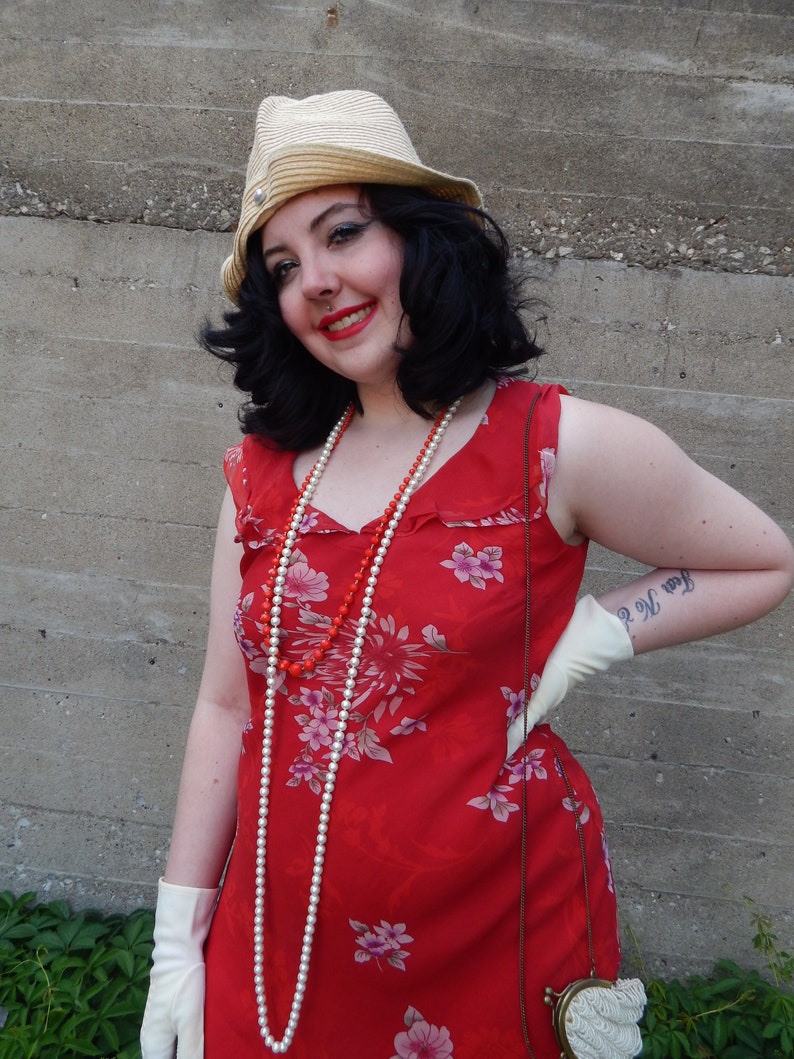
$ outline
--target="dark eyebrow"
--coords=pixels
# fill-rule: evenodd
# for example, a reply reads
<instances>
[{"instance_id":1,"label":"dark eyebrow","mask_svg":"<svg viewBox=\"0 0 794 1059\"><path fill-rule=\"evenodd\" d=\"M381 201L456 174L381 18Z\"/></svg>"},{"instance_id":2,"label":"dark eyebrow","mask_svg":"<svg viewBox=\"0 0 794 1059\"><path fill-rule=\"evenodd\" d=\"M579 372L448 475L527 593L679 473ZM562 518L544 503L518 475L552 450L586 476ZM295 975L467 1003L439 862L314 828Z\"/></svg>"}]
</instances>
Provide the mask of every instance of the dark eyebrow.
<instances>
[{"instance_id":1,"label":"dark eyebrow","mask_svg":"<svg viewBox=\"0 0 794 1059\"><path fill-rule=\"evenodd\" d=\"M342 201L333 203L311 220L308 231L313 232L325 222L331 214L349 209L360 209L360 205L358 201L354 202L346 202ZM282 243L264 250L263 256L265 263L271 254L285 252L286 248Z\"/></svg>"},{"instance_id":2,"label":"dark eyebrow","mask_svg":"<svg viewBox=\"0 0 794 1059\"><path fill-rule=\"evenodd\" d=\"M354 202L338 202L334 203L312 220L308 229L313 232L332 214L337 211L341 211L350 208L359 209L360 205L358 201Z\"/></svg>"}]
</instances>

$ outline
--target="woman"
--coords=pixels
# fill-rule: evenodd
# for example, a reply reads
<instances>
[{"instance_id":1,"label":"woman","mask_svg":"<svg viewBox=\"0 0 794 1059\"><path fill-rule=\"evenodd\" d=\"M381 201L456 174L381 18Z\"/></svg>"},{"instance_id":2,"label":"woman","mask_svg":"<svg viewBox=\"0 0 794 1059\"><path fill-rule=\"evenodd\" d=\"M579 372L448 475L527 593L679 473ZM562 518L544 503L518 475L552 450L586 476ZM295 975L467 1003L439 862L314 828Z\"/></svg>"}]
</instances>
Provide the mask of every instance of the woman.
<instances>
[{"instance_id":1,"label":"woman","mask_svg":"<svg viewBox=\"0 0 794 1059\"><path fill-rule=\"evenodd\" d=\"M781 531L749 502L699 468L656 428L629 415L514 378L539 351L520 323L504 239L484 212L475 185L423 167L394 111L369 92L336 92L299 101L271 96L260 107L234 251L222 270L226 291L238 307L205 336L208 348L236 366L235 383L251 396L242 416L246 439L229 451L213 572L208 652L186 752L171 849L158 901L151 989L142 1031L143 1059L171 1056L217 1059L289 1052L297 1057L514 1057L528 1050L539 1059L560 1055L544 993L592 972L613 980L620 964L615 901L600 810L588 778L543 718L583 676L638 653L722 632L760 617L783 599L792 584L792 549ZM650 572L596 600L576 598L589 539L650 566ZM525 660L527 521L529 525L531 633ZM523 435L534 398L526 464ZM525 710L525 666L532 695Z\"/></svg>"}]
</instances>

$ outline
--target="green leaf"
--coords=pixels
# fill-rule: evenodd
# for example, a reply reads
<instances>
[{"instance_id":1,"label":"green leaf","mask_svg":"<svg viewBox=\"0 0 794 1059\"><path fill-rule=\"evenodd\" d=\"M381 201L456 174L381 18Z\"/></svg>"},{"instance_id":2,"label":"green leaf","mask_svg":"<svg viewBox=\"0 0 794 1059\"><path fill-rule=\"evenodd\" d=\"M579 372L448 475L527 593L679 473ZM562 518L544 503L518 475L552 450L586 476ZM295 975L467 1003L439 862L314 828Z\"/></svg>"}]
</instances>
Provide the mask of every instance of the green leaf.
<instances>
[{"instance_id":1,"label":"green leaf","mask_svg":"<svg viewBox=\"0 0 794 1059\"><path fill-rule=\"evenodd\" d=\"M0 939L4 940L11 940L28 939L35 936L36 932L36 927L27 922L11 921L6 925L0 924Z\"/></svg>"},{"instance_id":2,"label":"green leaf","mask_svg":"<svg viewBox=\"0 0 794 1059\"><path fill-rule=\"evenodd\" d=\"M119 1051L120 1041L119 1035L112 1020L106 1019L101 1026L100 1039L103 1039L104 1051L109 1050L115 1052Z\"/></svg>"},{"instance_id":3,"label":"green leaf","mask_svg":"<svg viewBox=\"0 0 794 1059\"><path fill-rule=\"evenodd\" d=\"M762 1046L762 1040L760 1028L756 1023L751 1024L746 1020L736 1020L733 1025L733 1033L739 1043L754 1050L759 1053Z\"/></svg>"},{"instance_id":4,"label":"green leaf","mask_svg":"<svg viewBox=\"0 0 794 1059\"><path fill-rule=\"evenodd\" d=\"M35 901L36 897L35 892L25 892L20 897L15 899L10 891L4 891L0 893L0 911L21 911L28 905Z\"/></svg>"},{"instance_id":5,"label":"green leaf","mask_svg":"<svg viewBox=\"0 0 794 1059\"><path fill-rule=\"evenodd\" d=\"M129 978L134 977L135 967L135 960L132 954L128 951L119 950L116 954L116 959L119 966L123 973Z\"/></svg>"},{"instance_id":6,"label":"green leaf","mask_svg":"<svg viewBox=\"0 0 794 1059\"><path fill-rule=\"evenodd\" d=\"M720 996L729 992L739 992L743 984L743 979L732 976L718 980L712 984L709 991L712 996Z\"/></svg>"},{"instance_id":7,"label":"green leaf","mask_svg":"<svg viewBox=\"0 0 794 1059\"><path fill-rule=\"evenodd\" d=\"M728 1020L723 1014L719 1014L714 1018L714 1023L712 1041L714 1051L718 1056L722 1053L728 1042Z\"/></svg>"},{"instance_id":8,"label":"green leaf","mask_svg":"<svg viewBox=\"0 0 794 1059\"><path fill-rule=\"evenodd\" d=\"M651 1010L647 1010L643 1021L646 1029L650 1033L652 1033L657 1023L657 1018L655 1012Z\"/></svg>"},{"instance_id":9,"label":"green leaf","mask_svg":"<svg viewBox=\"0 0 794 1059\"><path fill-rule=\"evenodd\" d=\"M94 1045L90 1040L78 1038L71 1038L68 1042L71 1053L77 1056L100 1057L103 1055L103 1051Z\"/></svg>"}]
</instances>

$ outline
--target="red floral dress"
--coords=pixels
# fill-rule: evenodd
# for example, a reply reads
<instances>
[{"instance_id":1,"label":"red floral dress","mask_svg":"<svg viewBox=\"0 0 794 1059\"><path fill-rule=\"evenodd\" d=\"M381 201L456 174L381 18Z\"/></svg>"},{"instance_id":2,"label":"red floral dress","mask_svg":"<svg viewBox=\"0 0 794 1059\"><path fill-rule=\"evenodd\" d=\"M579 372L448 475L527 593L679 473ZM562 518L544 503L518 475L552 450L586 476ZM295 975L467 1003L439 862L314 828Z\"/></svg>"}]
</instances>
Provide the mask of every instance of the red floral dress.
<instances>
[{"instance_id":1,"label":"red floral dress","mask_svg":"<svg viewBox=\"0 0 794 1059\"><path fill-rule=\"evenodd\" d=\"M586 842L596 962L600 976L616 976L619 960L615 901L601 813L588 777L547 724L532 731L527 744L506 761L506 728L523 703L525 578L523 434L529 403L539 388L533 383L501 382L473 438L416 490L388 553L377 586L331 812L322 893L305 997L290 1055L302 1059L514 1059L524 1053L518 989L522 783L527 791L527 922L524 952L528 1030L536 1059L558 1059L544 987L560 988L589 972L582 864L573 802L553 753L556 746L573 791ZM262 590L295 495L292 453L275 452L250 435L228 452L224 468L234 496L244 556L236 632L248 671L252 715L242 734L237 835L207 946L206 1059L246 1059L270 1054L259 1036L253 982L253 898L265 667ZM271 1032L280 1039L291 1005L304 927L322 784L356 622L355 609L322 664L311 674L285 678L278 692L269 806L265 922L265 976ZM535 686L549 651L571 616L587 549L564 544L546 516L547 489L553 485L561 388L541 387L531 438L533 634L530 671ZM373 529L352 532L310 506L290 565L282 617L288 658L302 659L335 614Z\"/></svg>"}]
</instances>

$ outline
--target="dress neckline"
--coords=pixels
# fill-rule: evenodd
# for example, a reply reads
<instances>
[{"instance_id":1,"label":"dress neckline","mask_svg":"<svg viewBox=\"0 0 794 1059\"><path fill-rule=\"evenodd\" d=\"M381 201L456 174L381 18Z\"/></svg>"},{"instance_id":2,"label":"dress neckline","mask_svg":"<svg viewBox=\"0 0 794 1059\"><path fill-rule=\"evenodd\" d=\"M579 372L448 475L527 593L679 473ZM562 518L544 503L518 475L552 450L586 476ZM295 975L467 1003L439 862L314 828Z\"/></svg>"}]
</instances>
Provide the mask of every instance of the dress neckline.
<instances>
[{"instance_id":1,"label":"dress neckline","mask_svg":"<svg viewBox=\"0 0 794 1059\"><path fill-rule=\"evenodd\" d=\"M422 508L420 500L430 492L430 486L442 476L450 465L452 465L476 443L480 440L484 429L488 424L488 420L498 393L505 386L498 381L487 404L483 410L474 431L461 447L424 479L414 492L411 503L411 508L413 513ZM317 517L323 524L322 529L330 531L334 530L353 535L364 535L372 532L372 529L382 515L382 511L377 513L367 522L358 529L339 522L321 508L315 506L310 502L307 506L306 511ZM294 457L289 463L289 474L294 483Z\"/></svg>"}]
</instances>

